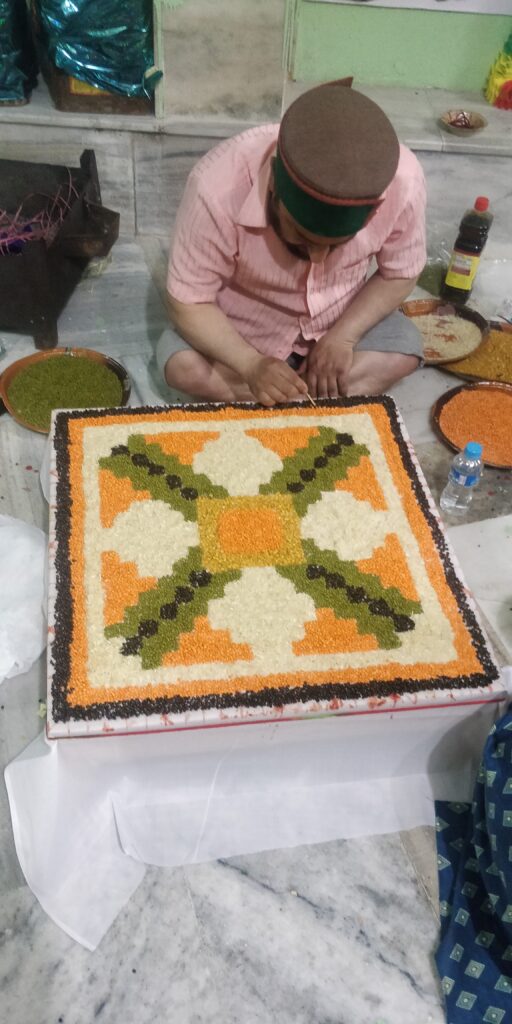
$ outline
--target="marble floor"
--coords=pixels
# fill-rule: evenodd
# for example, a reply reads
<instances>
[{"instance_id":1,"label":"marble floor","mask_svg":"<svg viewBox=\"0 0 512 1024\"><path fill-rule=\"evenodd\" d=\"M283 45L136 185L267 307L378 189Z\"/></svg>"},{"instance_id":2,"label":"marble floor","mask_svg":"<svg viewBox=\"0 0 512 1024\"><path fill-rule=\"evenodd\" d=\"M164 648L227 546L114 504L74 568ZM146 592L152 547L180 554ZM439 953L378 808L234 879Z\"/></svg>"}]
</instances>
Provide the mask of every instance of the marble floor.
<instances>
[{"instance_id":1,"label":"marble floor","mask_svg":"<svg viewBox=\"0 0 512 1024\"><path fill-rule=\"evenodd\" d=\"M431 829L269 852L220 862L170 870L152 869L94 954L76 944L48 919L24 882L15 855L4 788L0 789L0 984L3 1018L11 1024L133 1024L176 1022L188 1024L443 1024L444 1016L432 955L438 933L434 835ZM84 278L60 321L60 342L104 349L124 362L134 381L133 404L163 402L171 396L157 383L150 350L166 327L163 301L166 253L162 238L121 239L102 275ZM47 513L37 477L45 440L20 428L6 415L0 417L0 511L46 527ZM423 369L393 389L435 498L439 496L451 457L432 433L428 413L435 398L457 382L436 369ZM44 695L43 661L28 674L2 683L0 690L0 755L5 765L43 728L38 704ZM488 473L468 519L490 520L511 508L512 475ZM0 333L5 350L0 367L32 350L30 339Z\"/></svg>"}]
</instances>

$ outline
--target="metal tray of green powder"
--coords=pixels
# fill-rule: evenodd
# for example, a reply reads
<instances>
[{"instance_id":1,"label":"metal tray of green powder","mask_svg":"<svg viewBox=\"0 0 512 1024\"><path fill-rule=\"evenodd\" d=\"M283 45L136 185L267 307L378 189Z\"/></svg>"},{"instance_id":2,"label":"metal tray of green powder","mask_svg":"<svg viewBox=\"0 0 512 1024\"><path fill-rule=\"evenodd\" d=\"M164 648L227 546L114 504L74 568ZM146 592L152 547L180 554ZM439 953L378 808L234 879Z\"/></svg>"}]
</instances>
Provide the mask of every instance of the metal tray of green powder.
<instances>
[{"instance_id":1,"label":"metal tray of green powder","mask_svg":"<svg viewBox=\"0 0 512 1024\"><path fill-rule=\"evenodd\" d=\"M0 398L7 410L21 425L41 433L48 433L51 421L51 413L55 409L109 408L127 405L132 385L128 373L122 365L103 353L81 348L56 348L51 350L34 353L17 361L6 368L0 379Z\"/></svg>"}]
</instances>

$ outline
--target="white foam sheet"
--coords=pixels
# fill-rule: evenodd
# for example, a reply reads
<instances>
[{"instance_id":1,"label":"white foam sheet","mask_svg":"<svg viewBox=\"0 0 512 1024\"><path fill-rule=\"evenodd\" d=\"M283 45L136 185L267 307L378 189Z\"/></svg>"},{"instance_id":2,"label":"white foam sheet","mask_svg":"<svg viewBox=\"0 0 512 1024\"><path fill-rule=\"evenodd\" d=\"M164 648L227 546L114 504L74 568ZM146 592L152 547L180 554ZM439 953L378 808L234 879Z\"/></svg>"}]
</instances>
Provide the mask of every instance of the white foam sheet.
<instances>
[{"instance_id":1,"label":"white foam sheet","mask_svg":"<svg viewBox=\"0 0 512 1024\"><path fill-rule=\"evenodd\" d=\"M501 641L508 660L512 657L512 514L452 527L448 530L448 536L459 561L463 565L465 577L476 602ZM487 469L486 476L487 487L492 482L491 471ZM500 486L497 481L494 486Z\"/></svg>"},{"instance_id":2,"label":"white foam sheet","mask_svg":"<svg viewBox=\"0 0 512 1024\"><path fill-rule=\"evenodd\" d=\"M408 829L434 822L434 798L469 800L479 756L490 727L505 708L505 684L512 690L512 670L505 670L503 700L488 703L336 717L306 721L255 724L149 735L114 736L48 741L41 734L5 771L17 854L27 882L49 916L73 938L93 950L142 879L146 864L175 866L271 849Z\"/></svg>"},{"instance_id":3,"label":"white foam sheet","mask_svg":"<svg viewBox=\"0 0 512 1024\"><path fill-rule=\"evenodd\" d=\"M34 525L9 516L0 515L0 681L25 673L39 657L46 645L47 631L44 611L45 595L45 571L47 556L47 536Z\"/></svg>"}]
</instances>

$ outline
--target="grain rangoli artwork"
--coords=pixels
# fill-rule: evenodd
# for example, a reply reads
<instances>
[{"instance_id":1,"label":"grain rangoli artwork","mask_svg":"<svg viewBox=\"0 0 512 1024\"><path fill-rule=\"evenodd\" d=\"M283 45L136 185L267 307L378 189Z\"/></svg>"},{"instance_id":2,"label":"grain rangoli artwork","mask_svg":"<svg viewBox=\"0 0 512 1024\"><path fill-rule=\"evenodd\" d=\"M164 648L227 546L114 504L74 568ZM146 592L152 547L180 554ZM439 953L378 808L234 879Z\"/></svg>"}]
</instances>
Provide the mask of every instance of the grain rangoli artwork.
<instances>
[{"instance_id":1,"label":"grain rangoli artwork","mask_svg":"<svg viewBox=\"0 0 512 1024\"><path fill-rule=\"evenodd\" d=\"M258 707L488 685L496 676L495 670L421 483L390 398L320 402L317 408L294 406L269 410L248 406L200 406L63 413L56 416L53 439L57 478L54 508L55 551L51 563L52 594L51 697L54 721L89 720L239 707Z\"/></svg>"}]
</instances>

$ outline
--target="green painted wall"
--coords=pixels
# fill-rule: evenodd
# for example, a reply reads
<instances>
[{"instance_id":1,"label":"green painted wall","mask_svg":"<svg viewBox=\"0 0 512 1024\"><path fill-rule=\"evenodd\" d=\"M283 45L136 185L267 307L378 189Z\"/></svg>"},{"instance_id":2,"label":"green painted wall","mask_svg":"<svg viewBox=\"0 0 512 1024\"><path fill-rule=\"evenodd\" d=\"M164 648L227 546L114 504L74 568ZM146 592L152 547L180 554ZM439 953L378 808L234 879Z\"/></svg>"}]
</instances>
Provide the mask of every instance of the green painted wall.
<instances>
[{"instance_id":1,"label":"green painted wall","mask_svg":"<svg viewBox=\"0 0 512 1024\"><path fill-rule=\"evenodd\" d=\"M429 86L441 88L478 90L483 88L490 66L512 28L512 17L443 12L360 7L311 2L307 0L287 0L291 6L290 16L295 21L289 68L294 79L323 80L352 73L357 81L372 84L396 84L404 86Z\"/></svg>"}]
</instances>

